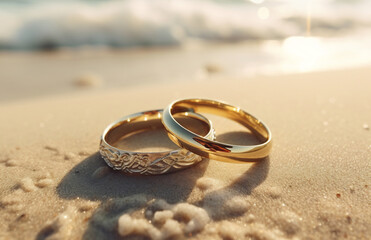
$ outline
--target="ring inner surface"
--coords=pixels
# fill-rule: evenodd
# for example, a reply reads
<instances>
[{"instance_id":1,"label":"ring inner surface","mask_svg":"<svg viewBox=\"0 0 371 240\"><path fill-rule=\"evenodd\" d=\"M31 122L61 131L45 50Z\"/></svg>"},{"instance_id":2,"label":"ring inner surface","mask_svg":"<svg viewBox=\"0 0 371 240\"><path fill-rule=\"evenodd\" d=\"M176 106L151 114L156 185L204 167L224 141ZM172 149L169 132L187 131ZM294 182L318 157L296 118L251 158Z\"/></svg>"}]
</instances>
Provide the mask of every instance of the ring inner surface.
<instances>
[{"instance_id":1,"label":"ring inner surface","mask_svg":"<svg viewBox=\"0 0 371 240\"><path fill-rule=\"evenodd\" d=\"M226 104L220 102L209 100L204 100L200 101L196 99L194 100L185 100L177 102L172 106L171 110L171 114L175 114L186 111L192 112L203 113L208 113L218 115L235 121L245 127L249 129L261 142L266 142L269 138L269 133L266 127L257 119L251 115L237 107Z\"/></svg>"},{"instance_id":2,"label":"ring inner surface","mask_svg":"<svg viewBox=\"0 0 371 240\"><path fill-rule=\"evenodd\" d=\"M105 139L108 144L117 148L129 151L133 151L144 148L149 148L155 150L161 149L174 150L179 148L167 137L166 131L161 121L161 115L157 114L147 114L124 120L113 126L106 134ZM190 115L187 116L183 113L174 116L178 122L189 130L203 136L207 135L210 130L210 127L207 121Z\"/></svg>"}]
</instances>

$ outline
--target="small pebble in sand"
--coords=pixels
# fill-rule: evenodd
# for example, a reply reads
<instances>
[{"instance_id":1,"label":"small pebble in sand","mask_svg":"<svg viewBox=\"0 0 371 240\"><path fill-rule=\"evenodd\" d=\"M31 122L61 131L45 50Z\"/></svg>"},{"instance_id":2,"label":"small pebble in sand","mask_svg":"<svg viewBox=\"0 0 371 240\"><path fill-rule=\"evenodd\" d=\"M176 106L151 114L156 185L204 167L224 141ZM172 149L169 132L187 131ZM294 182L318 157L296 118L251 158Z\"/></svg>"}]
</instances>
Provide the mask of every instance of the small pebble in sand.
<instances>
[{"instance_id":1,"label":"small pebble in sand","mask_svg":"<svg viewBox=\"0 0 371 240\"><path fill-rule=\"evenodd\" d=\"M18 166L18 162L16 160L12 159L10 160L8 160L5 164L5 166L11 167Z\"/></svg>"},{"instance_id":2,"label":"small pebble in sand","mask_svg":"<svg viewBox=\"0 0 371 240\"><path fill-rule=\"evenodd\" d=\"M347 215L346 217L348 225L349 224L353 223L352 222L352 220L351 216Z\"/></svg>"},{"instance_id":3,"label":"small pebble in sand","mask_svg":"<svg viewBox=\"0 0 371 240\"><path fill-rule=\"evenodd\" d=\"M201 231L210 220L208 213L202 208L186 203L180 203L176 205L175 206L172 210L174 213L174 217L175 219L184 220L189 220L186 224L184 231L186 233L191 233Z\"/></svg>"},{"instance_id":4,"label":"small pebble in sand","mask_svg":"<svg viewBox=\"0 0 371 240\"><path fill-rule=\"evenodd\" d=\"M350 186L349 189L350 189L350 193L355 193L355 190L354 186Z\"/></svg>"},{"instance_id":5,"label":"small pebble in sand","mask_svg":"<svg viewBox=\"0 0 371 240\"><path fill-rule=\"evenodd\" d=\"M198 179L196 183L196 186L201 190L210 190L218 188L221 185L219 181L215 179L206 177L201 177L203 178Z\"/></svg>"},{"instance_id":6,"label":"small pebble in sand","mask_svg":"<svg viewBox=\"0 0 371 240\"><path fill-rule=\"evenodd\" d=\"M204 69L205 69L207 73L212 74L218 73L222 71L222 67L221 69L220 65L209 63L210 64L206 64L204 67Z\"/></svg>"},{"instance_id":7,"label":"small pebble in sand","mask_svg":"<svg viewBox=\"0 0 371 240\"><path fill-rule=\"evenodd\" d=\"M73 82L75 86L80 87L96 87L101 85L103 81L102 81L101 77L91 73L90 73L81 74L81 75L75 78Z\"/></svg>"},{"instance_id":8,"label":"small pebble in sand","mask_svg":"<svg viewBox=\"0 0 371 240\"><path fill-rule=\"evenodd\" d=\"M173 214L174 215L172 211L168 210L163 210L165 211L158 211L154 214L153 221L156 223L164 224L162 223L164 223L169 219L173 218Z\"/></svg>"},{"instance_id":9,"label":"small pebble in sand","mask_svg":"<svg viewBox=\"0 0 371 240\"><path fill-rule=\"evenodd\" d=\"M103 166L101 167L100 167L93 172L92 177L96 179L101 178L105 176L110 172L110 168L106 167L107 166Z\"/></svg>"},{"instance_id":10,"label":"small pebble in sand","mask_svg":"<svg viewBox=\"0 0 371 240\"><path fill-rule=\"evenodd\" d=\"M80 204L79 211L83 212L91 210L97 207L98 203L96 202L90 201L87 201L83 202Z\"/></svg>"},{"instance_id":11,"label":"small pebble in sand","mask_svg":"<svg viewBox=\"0 0 371 240\"><path fill-rule=\"evenodd\" d=\"M29 216L25 213L20 214L17 218L16 221L25 221L28 217Z\"/></svg>"},{"instance_id":12,"label":"small pebble in sand","mask_svg":"<svg viewBox=\"0 0 371 240\"><path fill-rule=\"evenodd\" d=\"M86 150L81 150L78 154L81 156L88 156L89 154L90 153Z\"/></svg>"},{"instance_id":13,"label":"small pebble in sand","mask_svg":"<svg viewBox=\"0 0 371 240\"><path fill-rule=\"evenodd\" d=\"M37 188L34 183L34 182L31 178L27 177L21 180L19 184L21 188L22 189L26 192L31 192L37 190Z\"/></svg>"},{"instance_id":14,"label":"small pebble in sand","mask_svg":"<svg viewBox=\"0 0 371 240\"><path fill-rule=\"evenodd\" d=\"M51 178L51 176L50 172L44 171L43 171L39 173L38 172L37 179L42 179Z\"/></svg>"},{"instance_id":15,"label":"small pebble in sand","mask_svg":"<svg viewBox=\"0 0 371 240\"><path fill-rule=\"evenodd\" d=\"M365 130L369 130L369 125L365 123L364 125L363 123L363 127Z\"/></svg>"},{"instance_id":16,"label":"small pebble in sand","mask_svg":"<svg viewBox=\"0 0 371 240\"><path fill-rule=\"evenodd\" d=\"M176 236L180 236L183 234L182 231L180 223L172 219L168 219L162 227L161 230L161 238L164 239L174 238L174 240Z\"/></svg>"},{"instance_id":17,"label":"small pebble in sand","mask_svg":"<svg viewBox=\"0 0 371 240\"><path fill-rule=\"evenodd\" d=\"M49 145L44 146L45 149L51 151L56 152L54 153L59 153L59 149L57 147Z\"/></svg>"},{"instance_id":18,"label":"small pebble in sand","mask_svg":"<svg viewBox=\"0 0 371 240\"><path fill-rule=\"evenodd\" d=\"M38 187L42 188L50 186L55 182L51 179L47 178L43 179L40 179L35 185Z\"/></svg>"},{"instance_id":19,"label":"small pebble in sand","mask_svg":"<svg viewBox=\"0 0 371 240\"><path fill-rule=\"evenodd\" d=\"M336 195L337 198L340 198L341 196L340 192L339 194L338 192Z\"/></svg>"},{"instance_id":20,"label":"small pebble in sand","mask_svg":"<svg viewBox=\"0 0 371 240\"><path fill-rule=\"evenodd\" d=\"M74 160L76 158L76 154L75 154L71 152L66 152L64 155L64 159L67 160Z\"/></svg>"}]
</instances>

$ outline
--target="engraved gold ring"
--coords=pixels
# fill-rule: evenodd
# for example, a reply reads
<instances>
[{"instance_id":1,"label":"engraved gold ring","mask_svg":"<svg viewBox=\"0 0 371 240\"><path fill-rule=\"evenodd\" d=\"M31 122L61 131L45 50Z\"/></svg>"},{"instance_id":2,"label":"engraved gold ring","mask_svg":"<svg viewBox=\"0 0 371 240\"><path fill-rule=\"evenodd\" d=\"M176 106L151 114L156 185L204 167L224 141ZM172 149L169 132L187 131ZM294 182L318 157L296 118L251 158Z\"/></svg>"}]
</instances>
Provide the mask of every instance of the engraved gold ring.
<instances>
[{"instance_id":1,"label":"engraved gold ring","mask_svg":"<svg viewBox=\"0 0 371 240\"><path fill-rule=\"evenodd\" d=\"M155 152L136 152L123 150L115 146L124 137L139 131L149 130L159 128L163 128L161 121L163 110L153 110L133 114L120 119L107 127L104 131L101 138L99 151L106 163L115 170L120 170L127 173L136 173L148 175L161 174L178 170L191 166L201 161L202 157L184 149L179 149L171 151ZM179 122L181 117L196 120L198 127L202 126L202 129L190 126L189 128L199 133L206 139L214 139L214 130L211 121L201 115L194 113L179 113L176 118Z\"/></svg>"},{"instance_id":2,"label":"engraved gold ring","mask_svg":"<svg viewBox=\"0 0 371 240\"><path fill-rule=\"evenodd\" d=\"M272 146L272 136L268 127L257 118L237 107L218 101L203 99L185 99L172 102L163 112L162 122L166 129L171 140L179 146L199 155L210 159L228 162L238 162L236 163L257 161L268 156ZM251 131L263 143L256 145L236 145L228 144L216 141L204 137L185 128L174 118L174 114L183 113L188 114L201 112L213 114L228 118L237 122Z\"/></svg>"}]
</instances>

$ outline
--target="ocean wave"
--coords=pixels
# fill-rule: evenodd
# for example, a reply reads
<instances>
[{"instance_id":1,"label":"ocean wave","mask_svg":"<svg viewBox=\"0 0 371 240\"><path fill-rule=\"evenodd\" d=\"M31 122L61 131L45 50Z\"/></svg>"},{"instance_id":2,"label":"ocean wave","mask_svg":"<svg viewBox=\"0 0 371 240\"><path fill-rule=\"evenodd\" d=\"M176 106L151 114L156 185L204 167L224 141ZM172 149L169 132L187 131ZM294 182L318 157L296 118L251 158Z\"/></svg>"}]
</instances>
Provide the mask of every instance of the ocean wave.
<instances>
[{"instance_id":1,"label":"ocean wave","mask_svg":"<svg viewBox=\"0 0 371 240\"><path fill-rule=\"evenodd\" d=\"M6 4L0 1L0 21L3 25L0 29L0 48L15 49L51 49L61 47L71 47L91 45L96 46L124 47L143 46L180 45L194 40L207 41L220 41L225 42L284 38L295 35L304 35L308 24L307 16L311 15L311 32L324 34L324 32L331 33L362 27L367 27L371 26L367 11L357 8L357 15L354 15L354 7L344 6L344 3L336 5L336 14L328 9L336 4L330 1L320 6L307 6L287 3L291 1L251 1L259 4L243 1L235 1L177 0L127 0L125 1L64 1L34 1L30 4Z\"/></svg>"}]
</instances>

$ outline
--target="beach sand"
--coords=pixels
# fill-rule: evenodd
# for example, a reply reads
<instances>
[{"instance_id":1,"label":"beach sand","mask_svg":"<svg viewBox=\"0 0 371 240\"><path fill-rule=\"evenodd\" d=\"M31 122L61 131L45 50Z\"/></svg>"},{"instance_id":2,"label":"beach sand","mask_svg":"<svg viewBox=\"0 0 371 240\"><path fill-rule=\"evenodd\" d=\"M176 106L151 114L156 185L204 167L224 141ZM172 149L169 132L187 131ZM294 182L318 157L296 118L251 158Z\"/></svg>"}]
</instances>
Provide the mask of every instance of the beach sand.
<instances>
[{"instance_id":1,"label":"beach sand","mask_svg":"<svg viewBox=\"0 0 371 240\"><path fill-rule=\"evenodd\" d=\"M87 92L83 94L66 94L0 103L0 239L146 239L180 239L188 237L195 239L368 239L371 235L370 181L371 149L371 93L371 68L264 77L227 79L212 79L200 81L149 84L112 90ZM101 133L108 124L123 116L141 111L162 108L175 99L190 97L218 99L237 105L261 119L272 129L274 143L272 152L269 157L257 163L235 164L219 162L206 159L198 165L180 172L158 176L129 176L108 168L97 152ZM254 142L254 138L240 126L228 120L212 116L218 140L233 143L247 144ZM154 149L175 148L163 133L147 132L136 143L136 148L150 147Z\"/></svg>"}]
</instances>

